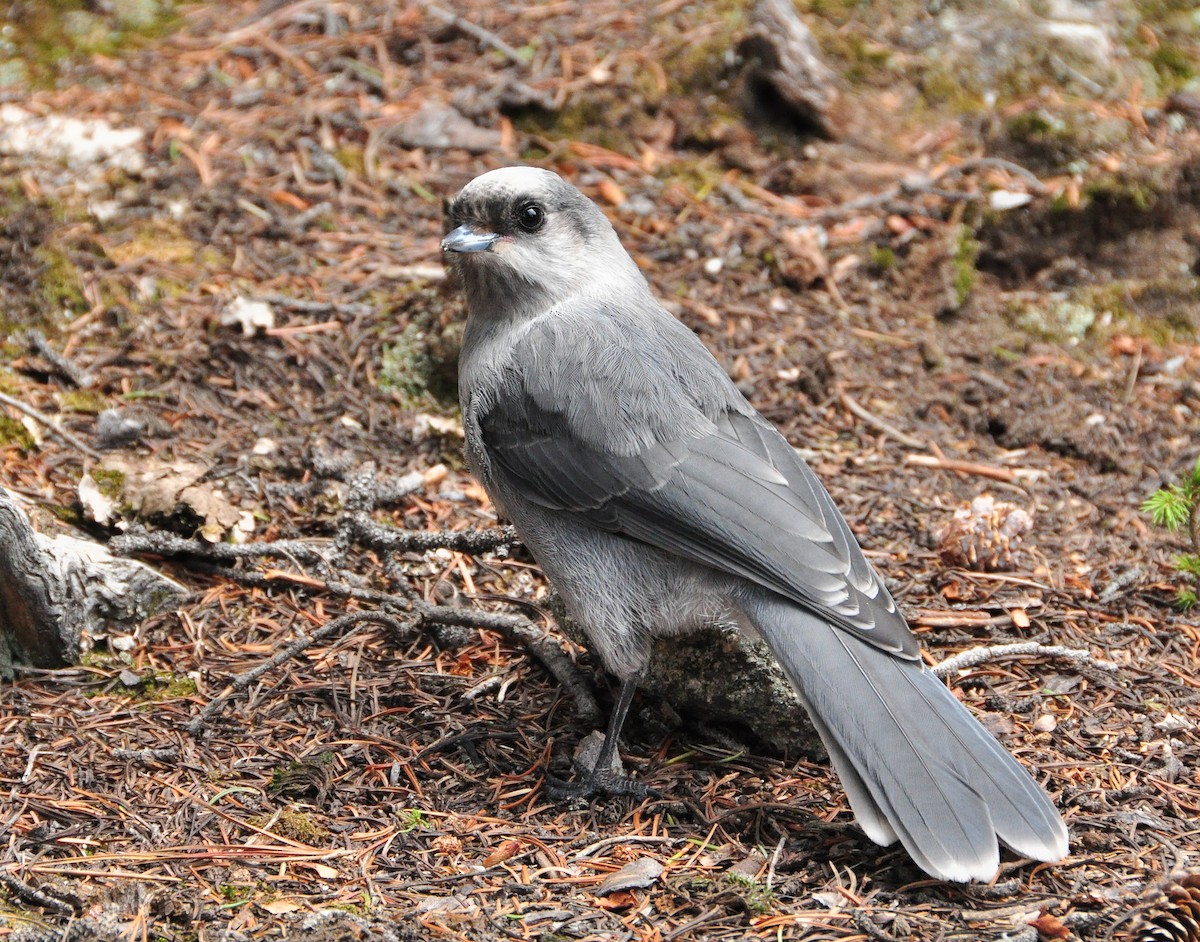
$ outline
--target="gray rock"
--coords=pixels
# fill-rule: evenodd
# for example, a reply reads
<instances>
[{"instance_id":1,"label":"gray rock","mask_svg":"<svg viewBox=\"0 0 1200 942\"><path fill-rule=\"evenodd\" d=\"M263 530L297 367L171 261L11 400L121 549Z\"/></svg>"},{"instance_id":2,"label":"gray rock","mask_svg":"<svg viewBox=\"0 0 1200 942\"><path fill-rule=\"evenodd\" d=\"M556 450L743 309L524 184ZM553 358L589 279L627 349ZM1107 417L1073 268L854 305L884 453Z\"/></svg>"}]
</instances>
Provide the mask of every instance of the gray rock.
<instances>
[{"instance_id":1,"label":"gray rock","mask_svg":"<svg viewBox=\"0 0 1200 942\"><path fill-rule=\"evenodd\" d=\"M753 739L775 751L790 751L815 759L826 759L826 752L785 674L763 641L749 637L734 625L717 625L683 636L659 640L643 683L644 689L669 702L686 722L732 724L745 730Z\"/></svg>"}]
</instances>

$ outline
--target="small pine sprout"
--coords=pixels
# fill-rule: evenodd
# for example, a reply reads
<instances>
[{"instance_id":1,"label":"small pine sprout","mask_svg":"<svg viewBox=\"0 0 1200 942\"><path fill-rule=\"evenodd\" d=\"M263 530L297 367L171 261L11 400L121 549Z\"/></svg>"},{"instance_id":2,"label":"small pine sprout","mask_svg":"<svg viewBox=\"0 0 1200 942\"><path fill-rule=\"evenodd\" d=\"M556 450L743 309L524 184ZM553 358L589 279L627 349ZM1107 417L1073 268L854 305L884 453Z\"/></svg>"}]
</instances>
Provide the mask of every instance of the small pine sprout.
<instances>
[{"instance_id":1,"label":"small pine sprout","mask_svg":"<svg viewBox=\"0 0 1200 942\"><path fill-rule=\"evenodd\" d=\"M1178 572L1196 585L1181 585L1177 592L1177 604L1183 610L1189 609L1197 604L1198 598L1196 586L1200 586L1200 457L1193 469L1177 483L1166 485L1150 496L1142 505L1143 511L1150 514L1155 524L1173 532L1187 529L1195 552L1179 555L1175 561L1175 567Z\"/></svg>"},{"instance_id":2,"label":"small pine sprout","mask_svg":"<svg viewBox=\"0 0 1200 942\"><path fill-rule=\"evenodd\" d=\"M1181 529L1189 519L1190 507L1185 490L1178 485L1172 484L1158 490L1145 501L1142 509L1151 515L1155 525L1174 531Z\"/></svg>"}]
</instances>

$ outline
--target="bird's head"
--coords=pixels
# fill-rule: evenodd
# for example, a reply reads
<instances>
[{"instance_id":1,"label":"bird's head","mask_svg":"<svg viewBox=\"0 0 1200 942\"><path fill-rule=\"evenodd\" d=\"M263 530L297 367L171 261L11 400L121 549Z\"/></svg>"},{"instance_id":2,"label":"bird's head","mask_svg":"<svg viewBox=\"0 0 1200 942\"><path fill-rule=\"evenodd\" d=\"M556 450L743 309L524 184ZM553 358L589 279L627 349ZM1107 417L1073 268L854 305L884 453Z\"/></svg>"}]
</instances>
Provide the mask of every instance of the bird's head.
<instances>
[{"instance_id":1,"label":"bird's head","mask_svg":"<svg viewBox=\"0 0 1200 942\"><path fill-rule=\"evenodd\" d=\"M447 208L451 229L440 243L448 261L462 279L471 313L483 316L535 316L597 284L618 278L641 277L602 211L573 186L551 171L529 167L512 167L487 172L468 183Z\"/></svg>"}]
</instances>

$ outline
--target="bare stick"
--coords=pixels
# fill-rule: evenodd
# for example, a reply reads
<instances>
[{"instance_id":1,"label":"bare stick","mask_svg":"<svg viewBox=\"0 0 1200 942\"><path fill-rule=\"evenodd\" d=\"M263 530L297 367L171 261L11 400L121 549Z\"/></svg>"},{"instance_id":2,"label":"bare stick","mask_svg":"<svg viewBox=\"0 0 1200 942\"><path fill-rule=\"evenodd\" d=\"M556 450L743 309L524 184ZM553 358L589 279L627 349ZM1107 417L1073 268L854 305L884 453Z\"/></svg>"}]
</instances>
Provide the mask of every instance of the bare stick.
<instances>
[{"instance_id":1,"label":"bare stick","mask_svg":"<svg viewBox=\"0 0 1200 942\"><path fill-rule=\"evenodd\" d=\"M173 762L179 758L179 749L173 745L168 747L139 749L117 748L112 750L113 757L118 759L138 761L147 764L154 762Z\"/></svg>"},{"instance_id":2,"label":"bare stick","mask_svg":"<svg viewBox=\"0 0 1200 942\"><path fill-rule=\"evenodd\" d=\"M96 460L101 458L101 454L70 433L59 427L49 417L19 400L0 392L0 402L13 408L25 414L45 427L54 435L58 437L84 454Z\"/></svg>"},{"instance_id":3,"label":"bare stick","mask_svg":"<svg viewBox=\"0 0 1200 942\"><path fill-rule=\"evenodd\" d=\"M852 909L851 917L855 928L872 940L879 942L899 942L896 936L889 933L876 924L864 909Z\"/></svg>"},{"instance_id":4,"label":"bare stick","mask_svg":"<svg viewBox=\"0 0 1200 942\"><path fill-rule=\"evenodd\" d=\"M915 207L890 205L902 197L930 196L952 202L974 202L986 198L987 193L983 191L958 191L941 188L938 183L981 169L1001 169L1020 177L1034 193L1043 194L1046 190L1044 184L1031 172L1017 164L998 158L975 158L948 169L937 178L931 179L905 180L883 192L864 196L836 206L829 207L816 214L815 219L830 220L862 210L887 207L896 212L911 212Z\"/></svg>"},{"instance_id":5,"label":"bare stick","mask_svg":"<svg viewBox=\"0 0 1200 942\"><path fill-rule=\"evenodd\" d=\"M1045 645L1034 642L1021 642L1017 643L972 648L946 659L931 668L932 673L940 677L944 677L954 672L1006 657L1031 655L1063 658L1079 663L1088 663L1106 670L1117 670L1120 666L1110 662L1093 658L1088 651L1055 645Z\"/></svg>"},{"instance_id":6,"label":"bare stick","mask_svg":"<svg viewBox=\"0 0 1200 942\"><path fill-rule=\"evenodd\" d=\"M979 463L927 455L907 455L905 463L975 475L1007 483L1015 483L1020 475L1017 470L986 465ZM1026 476L1032 476L1032 472L1026 472Z\"/></svg>"},{"instance_id":7,"label":"bare stick","mask_svg":"<svg viewBox=\"0 0 1200 942\"><path fill-rule=\"evenodd\" d=\"M432 605L415 599L414 607L426 620L440 624L482 628L495 631L521 644L574 698L579 717L587 723L596 723L603 715L589 687L582 681L578 670L555 641L522 616Z\"/></svg>"},{"instance_id":8,"label":"bare stick","mask_svg":"<svg viewBox=\"0 0 1200 942\"><path fill-rule=\"evenodd\" d=\"M31 886L10 873L0 871L0 883L18 898L26 902L63 915L74 915L76 911L75 907L68 903Z\"/></svg>"},{"instance_id":9,"label":"bare stick","mask_svg":"<svg viewBox=\"0 0 1200 942\"><path fill-rule=\"evenodd\" d=\"M44 334L40 330L32 329L25 332L25 339L31 349L52 365L59 373L73 384L81 389L90 387L94 382L94 377L89 373L75 364L51 347Z\"/></svg>"},{"instance_id":10,"label":"bare stick","mask_svg":"<svg viewBox=\"0 0 1200 942\"><path fill-rule=\"evenodd\" d=\"M431 15L443 22L471 36L483 44L500 52L510 61L523 68L528 67L528 59L517 50L489 31L435 4L424 2L419 5Z\"/></svg>"},{"instance_id":11,"label":"bare stick","mask_svg":"<svg viewBox=\"0 0 1200 942\"><path fill-rule=\"evenodd\" d=\"M520 541L514 527L500 527L482 530L444 531L431 532L406 530L377 524L365 513L357 513L348 521L354 537L364 545L374 550L388 553L401 552L422 552L434 549L445 548L474 554L491 551Z\"/></svg>"},{"instance_id":12,"label":"bare stick","mask_svg":"<svg viewBox=\"0 0 1200 942\"><path fill-rule=\"evenodd\" d=\"M338 634L347 627L372 622L386 626L401 634L407 626L401 619L383 612L371 611L350 613L331 620L311 634L302 633L289 645L254 668L232 678L228 687L208 704L185 728L194 738L200 738L206 726L232 696L243 692L262 675L295 656L316 642L328 636Z\"/></svg>"},{"instance_id":13,"label":"bare stick","mask_svg":"<svg viewBox=\"0 0 1200 942\"><path fill-rule=\"evenodd\" d=\"M242 559L287 558L308 564L328 563L329 547L302 540L287 540L241 544L214 543L182 537L162 531L150 532L142 530L116 536L110 542L112 551L123 555L150 554L164 556L194 556L202 559L226 562ZM471 553L487 552L517 542L518 538L514 528L503 527L484 530L444 531L411 531L375 524L364 514L353 514L349 522L353 535L369 548L388 553L403 552L422 552L442 548Z\"/></svg>"},{"instance_id":14,"label":"bare stick","mask_svg":"<svg viewBox=\"0 0 1200 942\"><path fill-rule=\"evenodd\" d=\"M929 449L927 443L903 432L883 419L876 416L860 404L848 394L842 392L841 400L846 409L863 421L879 430L889 437L909 447L924 450Z\"/></svg>"},{"instance_id":15,"label":"bare stick","mask_svg":"<svg viewBox=\"0 0 1200 942\"><path fill-rule=\"evenodd\" d=\"M938 182L973 172L979 169L999 169L1020 177L1037 193L1044 193L1046 188L1040 179L1030 171L1017 163L1002 158L990 157L976 157L964 161L960 164L948 168L937 178Z\"/></svg>"}]
</instances>

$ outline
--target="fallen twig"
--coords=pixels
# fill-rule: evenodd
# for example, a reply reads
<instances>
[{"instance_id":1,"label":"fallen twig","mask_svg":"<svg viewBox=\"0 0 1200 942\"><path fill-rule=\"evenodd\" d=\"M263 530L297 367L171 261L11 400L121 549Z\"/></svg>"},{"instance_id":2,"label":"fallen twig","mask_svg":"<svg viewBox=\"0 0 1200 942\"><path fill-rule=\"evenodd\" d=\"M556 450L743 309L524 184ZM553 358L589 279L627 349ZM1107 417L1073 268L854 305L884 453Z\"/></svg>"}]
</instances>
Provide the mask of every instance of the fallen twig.
<instances>
[{"instance_id":1,"label":"fallen twig","mask_svg":"<svg viewBox=\"0 0 1200 942\"><path fill-rule=\"evenodd\" d=\"M421 8L437 19L471 36L483 44L500 52L510 61L523 68L528 67L528 59L519 51L489 31L433 3L420 2Z\"/></svg>"},{"instance_id":2,"label":"fallen twig","mask_svg":"<svg viewBox=\"0 0 1200 942\"><path fill-rule=\"evenodd\" d=\"M74 905L33 887L11 874L0 871L0 883L18 898L27 903L32 904L62 915L74 915L78 908Z\"/></svg>"},{"instance_id":3,"label":"fallen twig","mask_svg":"<svg viewBox=\"0 0 1200 942\"><path fill-rule=\"evenodd\" d=\"M579 671L555 641L523 616L443 606L437 606L414 599L414 608L425 620L440 624L482 628L494 631L518 643L537 659L574 698L578 715L585 723L596 723L603 715L589 686L582 679Z\"/></svg>"},{"instance_id":4,"label":"fallen twig","mask_svg":"<svg viewBox=\"0 0 1200 942\"><path fill-rule=\"evenodd\" d=\"M96 460L101 458L101 454L70 433L61 428L49 417L28 405L6 394L0 393L0 402L13 408L25 414L47 428L50 433L58 437L84 454Z\"/></svg>"},{"instance_id":5,"label":"fallen twig","mask_svg":"<svg viewBox=\"0 0 1200 942\"><path fill-rule=\"evenodd\" d=\"M976 157L965 160L958 164L947 168L937 179L939 182L982 169L999 169L1020 177L1029 185L1030 189L1039 194L1046 192L1046 187L1038 177L1030 171L1017 163L1002 158L990 157Z\"/></svg>"},{"instance_id":6,"label":"fallen twig","mask_svg":"<svg viewBox=\"0 0 1200 942\"><path fill-rule=\"evenodd\" d=\"M153 762L173 762L178 758L179 748L172 746L167 747L137 749L113 748L112 753L113 758L137 761L147 764Z\"/></svg>"},{"instance_id":7,"label":"fallen twig","mask_svg":"<svg viewBox=\"0 0 1200 942\"><path fill-rule=\"evenodd\" d=\"M1106 670L1117 670L1120 666L1110 662L1093 658L1090 653L1084 650L1054 645L1045 645L1034 642L1021 642L1010 644L976 647L947 658L930 669L938 677L944 677L954 672L1005 657L1030 655L1063 658L1079 663L1088 663Z\"/></svg>"},{"instance_id":8,"label":"fallen twig","mask_svg":"<svg viewBox=\"0 0 1200 942\"><path fill-rule=\"evenodd\" d=\"M846 409L860 419L882 432L887 436L911 448L925 450L929 447L927 443L903 432L883 419L875 415L860 404L848 394L842 392L841 400Z\"/></svg>"},{"instance_id":9,"label":"fallen twig","mask_svg":"<svg viewBox=\"0 0 1200 942\"><path fill-rule=\"evenodd\" d=\"M851 912L851 918L855 928L871 939L881 942L898 942L897 937L887 932L878 925L874 921L865 910L856 908Z\"/></svg>"},{"instance_id":10,"label":"fallen twig","mask_svg":"<svg viewBox=\"0 0 1200 942\"><path fill-rule=\"evenodd\" d=\"M51 347L44 334L40 330L32 329L25 332L24 337L30 348L54 367L60 374L74 385L82 389L90 387L95 381L92 375L72 362L63 355Z\"/></svg>"},{"instance_id":11,"label":"fallen twig","mask_svg":"<svg viewBox=\"0 0 1200 942\"><path fill-rule=\"evenodd\" d=\"M233 677L225 690L209 702L202 712L188 723L186 729L194 738L200 738L205 727L233 695L244 692L259 677L298 654L324 637L338 634L350 625L356 627L365 623L381 624L401 634L407 626L401 619L388 613L376 611L350 613L331 620L311 634L301 633L294 641L259 665Z\"/></svg>"},{"instance_id":12,"label":"fallen twig","mask_svg":"<svg viewBox=\"0 0 1200 942\"><path fill-rule=\"evenodd\" d=\"M911 454L905 457L906 463L979 476L1007 483L1014 483L1021 477L1033 478L1037 475L1036 471L1025 469L1011 469L931 455Z\"/></svg>"},{"instance_id":13,"label":"fallen twig","mask_svg":"<svg viewBox=\"0 0 1200 942\"><path fill-rule=\"evenodd\" d=\"M354 537L368 548L381 552L424 552L435 549L444 548L474 554L494 551L520 541L513 527L499 527L487 529L471 529L459 531L426 531L404 530L375 523L364 513L359 512L350 518L349 523Z\"/></svg>"},{"instance_id":14,"label":"fallen twig","mask_svg":"<svg viewBox=\"0 0 1200 942\"><path fill-rule=\"evenodd\" d=\"M820 220L831 220L863 210L884 208L905 214L917 211L915 206L896 204L897 199L923 196L931 196L949 202L974 202L987 198L987 191L961 191L944 189L938 184L981 169L1000 169L1020 177L1035 194L1046 193L1045 185L1031 172L1017 164L1003 159L982 157L968 160L948 168L935 178L919 178L903 180L883 192L868 195L819 211L813 218Z\"/></svg>"}]
</instances>

